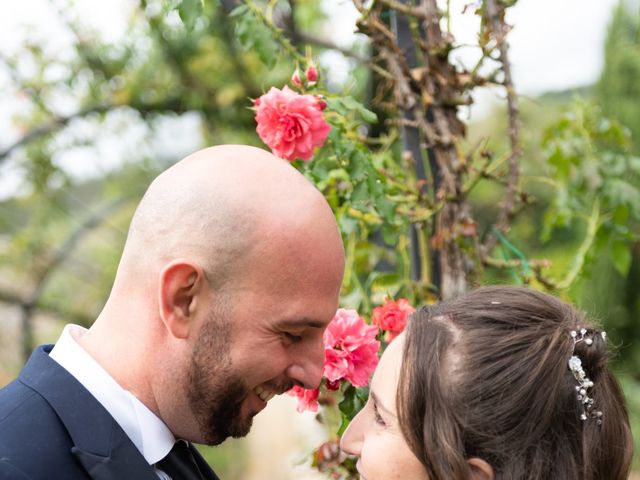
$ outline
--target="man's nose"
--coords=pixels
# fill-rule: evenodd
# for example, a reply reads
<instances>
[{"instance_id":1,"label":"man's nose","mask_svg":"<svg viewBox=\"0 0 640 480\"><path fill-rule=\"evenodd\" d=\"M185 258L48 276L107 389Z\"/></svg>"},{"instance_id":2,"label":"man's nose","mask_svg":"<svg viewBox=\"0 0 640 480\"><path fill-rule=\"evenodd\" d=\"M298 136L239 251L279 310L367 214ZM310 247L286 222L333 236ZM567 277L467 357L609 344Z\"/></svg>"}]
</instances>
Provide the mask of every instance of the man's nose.
<instances>
[{"instance_id":1,"label":"man's nose","mask_svg":"<svg viewBox=\"0 0 640 480\"><path fill-rule=\"evenodd\" d=\"M321 381L324 362L324 346L321 340L303 349L300 349L295 352L290 365L287 370L287 376L298 385L304 388L311 389L317 388Z\"/></svg>"}]
</instances>

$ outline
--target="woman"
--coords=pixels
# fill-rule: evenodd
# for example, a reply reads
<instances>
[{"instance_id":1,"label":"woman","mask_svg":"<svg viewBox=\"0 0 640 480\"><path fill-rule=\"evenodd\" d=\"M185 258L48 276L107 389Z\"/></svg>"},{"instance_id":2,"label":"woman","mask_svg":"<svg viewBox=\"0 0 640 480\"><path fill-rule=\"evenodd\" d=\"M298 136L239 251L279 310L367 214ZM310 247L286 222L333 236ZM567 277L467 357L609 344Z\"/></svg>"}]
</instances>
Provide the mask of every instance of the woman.
<instances>
[{"instance_id":1,"label":"woman","mask_svg":"<svg viewBox=\"0 0 640 480\"><path fill-rule=\"evenodd\" d=\"M413 314L406 331L388 346L373 377L368 403L354 419L343 436L341 447L347 453L358 457L358 469L363 479L443 480L492 479L622 480L627 478L632 454L632 443L627 411L620 388L609 368L605 334L586 321L575 309L554 297L524 288L498 286L481 288L454 300L420 310Z\"/></svg>"}]
</instances>

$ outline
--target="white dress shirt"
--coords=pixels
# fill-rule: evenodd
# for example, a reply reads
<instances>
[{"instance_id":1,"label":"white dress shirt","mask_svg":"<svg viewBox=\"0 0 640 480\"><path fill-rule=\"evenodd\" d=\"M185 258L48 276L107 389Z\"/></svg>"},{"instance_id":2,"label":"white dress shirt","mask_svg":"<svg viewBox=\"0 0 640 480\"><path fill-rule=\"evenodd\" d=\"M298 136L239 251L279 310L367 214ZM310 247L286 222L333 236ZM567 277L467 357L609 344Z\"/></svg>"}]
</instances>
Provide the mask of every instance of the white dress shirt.
<instances>
[{"instance_id":1,"label":"white dress shirt","mask_svg":"<svg viewBox=\"0 0 640 480\"><path fill-rule=\"evenodd\" d=\"M101 365L88 354L79 344L77 340L88 331L84 328L76 325L68 324L65 328L50 354L50 356L80 382L103 406L116 421L150 465L154 465L167 455L173 447L176 439L163 421L159 418L131 393L120 386ZM167 474L156 468L155 470L161 480L171 480Z\"/></svg>"}]
</instances>

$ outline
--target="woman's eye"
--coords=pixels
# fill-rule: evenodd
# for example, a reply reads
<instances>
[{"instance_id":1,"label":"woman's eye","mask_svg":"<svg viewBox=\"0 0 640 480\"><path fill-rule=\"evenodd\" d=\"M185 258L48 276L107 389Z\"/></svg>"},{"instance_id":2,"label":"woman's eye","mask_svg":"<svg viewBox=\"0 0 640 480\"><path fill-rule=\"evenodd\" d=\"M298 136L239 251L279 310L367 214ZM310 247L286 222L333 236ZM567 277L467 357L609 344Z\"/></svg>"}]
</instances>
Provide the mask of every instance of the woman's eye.
<instances>
[{"instance_id":1,"label":"woman's eye","mask_svg":"<svg viewBox=\"0 0 640 480\"><path fill-rule=\"evenodd\" d=\"M374 402L374 416L375 422L382 426L386 426L386 423L382 417L379 412L376 404Z\"/></svg>"}]
</instances>

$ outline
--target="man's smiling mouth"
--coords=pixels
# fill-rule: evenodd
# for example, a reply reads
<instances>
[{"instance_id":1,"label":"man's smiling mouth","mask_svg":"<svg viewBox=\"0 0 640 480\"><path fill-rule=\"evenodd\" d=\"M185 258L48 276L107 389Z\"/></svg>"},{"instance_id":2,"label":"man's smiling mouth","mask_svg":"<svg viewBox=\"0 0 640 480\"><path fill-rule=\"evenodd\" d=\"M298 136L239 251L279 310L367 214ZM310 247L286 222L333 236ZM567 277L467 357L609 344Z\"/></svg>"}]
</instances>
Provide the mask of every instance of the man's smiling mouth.
<instances>
[{"instance_id":1,"label":"man's smiling mouth","mask_svg":"<svg viewBox=\"0 0 640 480\"><path fill-rule=\"evenodd\" d=\"M253 389L253 391L259 398L265 402L267 402L273 398L276 394L276 392L272 390L262 386L258 386Z\"/></svg>"}]
</instances>

